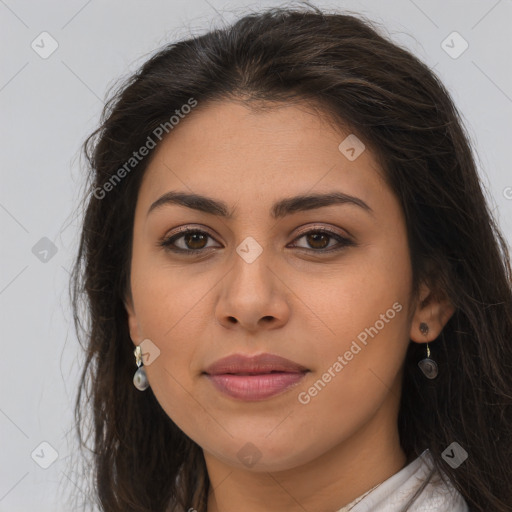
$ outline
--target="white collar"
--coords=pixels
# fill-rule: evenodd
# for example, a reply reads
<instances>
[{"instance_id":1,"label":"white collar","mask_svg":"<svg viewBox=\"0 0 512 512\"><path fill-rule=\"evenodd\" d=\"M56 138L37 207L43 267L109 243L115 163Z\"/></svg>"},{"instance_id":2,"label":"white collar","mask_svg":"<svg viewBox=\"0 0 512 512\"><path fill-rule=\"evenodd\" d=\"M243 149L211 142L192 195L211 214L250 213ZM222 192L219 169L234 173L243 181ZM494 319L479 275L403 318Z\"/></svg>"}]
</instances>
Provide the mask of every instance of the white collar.
<instances>
[{"instance_id":1,"label":"white collar","mask_svg":"<svg viewBox=\"0 0 512 512\"><path fill-rule=\"evenodd\" d=\"M430 451L426 449L421 455L394 475L383 482L361 499L359 498L337 511L338 512L391 512L400 512L404 506L428 477L433 467ZM414 512L426 512L430 511L443 512L470 512L463 497L449 483L448 487L441 479L436 471L430 481L407 511Z\"/></svg>"}]
</instances>

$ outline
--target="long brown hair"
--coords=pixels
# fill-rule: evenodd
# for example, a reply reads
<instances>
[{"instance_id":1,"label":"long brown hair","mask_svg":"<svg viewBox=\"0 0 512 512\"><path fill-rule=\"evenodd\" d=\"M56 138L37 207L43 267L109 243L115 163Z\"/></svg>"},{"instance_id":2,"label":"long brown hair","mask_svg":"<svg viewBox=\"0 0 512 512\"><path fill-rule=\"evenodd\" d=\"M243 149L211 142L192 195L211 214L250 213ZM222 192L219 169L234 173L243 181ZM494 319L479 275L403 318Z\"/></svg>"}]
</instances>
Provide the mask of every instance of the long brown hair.
<instances>
[{"instance_id":1,"label":"long brown hair","mask_svg":"<svg viewBox=\"0 0 512 512\"><path fill-rule=\"evenodd\" d=\"M79 338L84 340L85 362L76 403L79 442L91 450L97 498L103 511L120 512L205 511L210 486L201 448L184 434L165 413L150 389L141 394L132 384L135 366L124 301L128 292L133 222L138 190L150 156L138 162L118 180L112 178L157 129L193 97L201 109L209 100L236 99L251 105L278 102L306 101L355 134L377 154L386 180L400 202L405 215L413 272L414 293L422 280L440 294L446 294L457 309L439 337L429 346L439 365L439 378L428 382L417 368L426 346L411 342L406 357L398 426L402 448L410 461L429 448L437 469L442 470L474 511L511 512L512 499L512 280L508 249L486 202L465 127L452 100L437 76L412 54L386 39L372 22L354 14L326 13L309 4L299 8L283 7L246 15L230 26L164 46L115 91L104 108L100 127L88 138L83 147L89 168L81 239L71 281L75 323ZM455 470L440 455L454 441L468 451L468 459Z\"/></svg>"}]
</instances>

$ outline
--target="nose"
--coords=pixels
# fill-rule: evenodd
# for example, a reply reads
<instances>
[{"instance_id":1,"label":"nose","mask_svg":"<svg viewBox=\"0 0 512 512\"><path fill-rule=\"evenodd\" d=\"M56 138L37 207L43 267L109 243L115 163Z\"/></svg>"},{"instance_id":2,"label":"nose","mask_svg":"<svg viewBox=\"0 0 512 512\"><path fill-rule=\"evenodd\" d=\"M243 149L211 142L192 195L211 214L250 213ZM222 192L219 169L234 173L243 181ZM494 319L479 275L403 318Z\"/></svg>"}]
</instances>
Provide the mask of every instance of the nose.
<instances>
[{"instance_id":1,"label":"nose","mask_svg":"<svg viewBox=\"0 0 512 512\"><path fill-rule=\"evenodd\" d=\"M222 281L220 294L215 307L215 317L219 324L229 329L238 329L251 332L255 332L263 329L267 330L279 328L286 324L290 316L290 300L291 292L279 275L279 271L264 251L254 260L250 263L235 253L234 265Z\"/></svg>"}]
</instances>

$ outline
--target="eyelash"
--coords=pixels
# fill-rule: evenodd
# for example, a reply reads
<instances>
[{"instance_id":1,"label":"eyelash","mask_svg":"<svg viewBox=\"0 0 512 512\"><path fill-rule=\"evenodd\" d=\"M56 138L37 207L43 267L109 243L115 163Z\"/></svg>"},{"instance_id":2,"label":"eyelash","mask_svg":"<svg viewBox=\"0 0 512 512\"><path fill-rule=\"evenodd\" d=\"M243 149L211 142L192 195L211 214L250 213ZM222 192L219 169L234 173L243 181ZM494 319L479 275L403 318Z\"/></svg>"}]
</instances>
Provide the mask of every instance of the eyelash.
<instances>
[{"instance_id":1,"label":"eyelash","mask_svg":"<svg viewBox=\"0 0 512 512\"><path fill-rule=\"evenodd\" d=\"M158 245L171 252L183 254L189 256L199 256L204 251L212 248L194 249L181 249L173 247L171 245L181 238L188 234L203 234L213 239L213 238L208 232L197 229L184 229L178 233L166 238L162 239L158 242ZM298 248L315 253L328 254L340 251L347 247L356 245L354 242L334 232L324 228L314 228L296 237L294 241L298 240L308 235L320 233L335 239L340 244L337 248L323 249L310 249L302 247Z\"/></svg>"}]
</instances>

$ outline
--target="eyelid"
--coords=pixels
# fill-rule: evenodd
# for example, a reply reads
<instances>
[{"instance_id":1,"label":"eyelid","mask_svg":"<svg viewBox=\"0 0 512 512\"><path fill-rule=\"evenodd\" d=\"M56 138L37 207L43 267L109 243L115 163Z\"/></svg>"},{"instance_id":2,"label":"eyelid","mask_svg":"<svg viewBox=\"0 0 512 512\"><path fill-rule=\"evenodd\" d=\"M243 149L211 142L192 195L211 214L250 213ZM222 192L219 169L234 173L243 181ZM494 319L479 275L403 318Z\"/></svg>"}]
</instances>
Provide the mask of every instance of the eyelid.
<instances>
[{"instance_id":1,"label":"eyelid","mask_svg":"<svg viewBox=\"0 0 512 512\"><path fill-rule=\"evenodd\" d=\"M200 249L183 249L172 247L173 244L185 234L197 232L203 233L218 243L215 237L205 226L190 224L178 228L170 234L167 234L158 241L157 245L165 249L178 254L199 255L214 247L208 247ZM351 235L344 235L337 232L332 228L329 228L324 225L314 224L310 224L303 228L294 238L291 243L293 243L304 236L312 232L320 232L329 236L337 241L337 245L329 249L314 249L303 247L296 247L301 250L312 253L325 254L342 250L344 247L357 245L352 239Z\"/></svg>"},{"instance_id":2,"label":"eyelid","mask_svg":"<svg viewBox=\"0 0 512 512\"><path fill-rule=\"evenodd\" d=\"M293 243L311 233L321 233L326 235L337 242L333 247L322 249L313 249L305 247L293 246L298 249L306 252L321 255L327 255L333 253L340 252L345 248L357 245L352 237L338 233L332 229L324 226L310 226L298 234L297 234L292 242Z\"/></svg>"},{"instance_id":3,"label":"eyelid","mask_svg":"<svg viewBox=\"0 0 512 512\"><path fill-rule=\"evenodd\" d=\"M337 232L334 228L328 227L324 225L318 224L308 224L303 230L302 228L295 237L296 238L308 233L311 231L317 231L315 230L326 232L344 238L351 238L353 237L344 229L345 234Z\"/></svg>"},{"instance_id":4,"label":"eyelid","mask_svg":"<svg viewBox=\"0 0 512 512\"><path fill-rule=\"evenodd\" d=\"M181 233L187 233L190 231L203 231L213 238L215 237L208 228L202 225L198 224L187 224L179 227L174 231L170 234L166 234L162 239L163 240L168 239L172 237ZM337 235L344 238L352 238L352 235L346 230L344 230L346 235L341 234L336 232L331 228L326 227L325 225L319 224L308 224L295 235L295 239L296 238L308 233L313 230L318 230L323 231Z\"/></svg>"},{"instance_id":5,"label":"eyelid","mask_svg":"<svg viewBox=\"0 0 512 512\"><path fill-rule=\"evenodd\" d=\"M186 224L188 225L181 226L170 232L173 234L168 234L164 235L163 239L167 239L172 237L181 233L187 233L191 231L203 231L213 238L214 238L213 234L211 233L209 229L202 225L198 224Z\"/></svg>"},{"instance_id":6,"label":"eyelid","mask_svg":"<svg viewBox=\"0 0 512 512\"><path fill-rule=\"evenodd\" d=\"M206 234L210 238L214 240L218 243L215 236L211 233L209 229L201 225L191 224L187 224L187 225L179 227L169 233L167 233L157 241L157 246L164 249L177 254L192 254L194 253L198 255L208 249L213 249L211 247L200 249L182 249L173 247L174 243L183 236L190 233L198 232Z\"/></svg>"}]
</instances>

